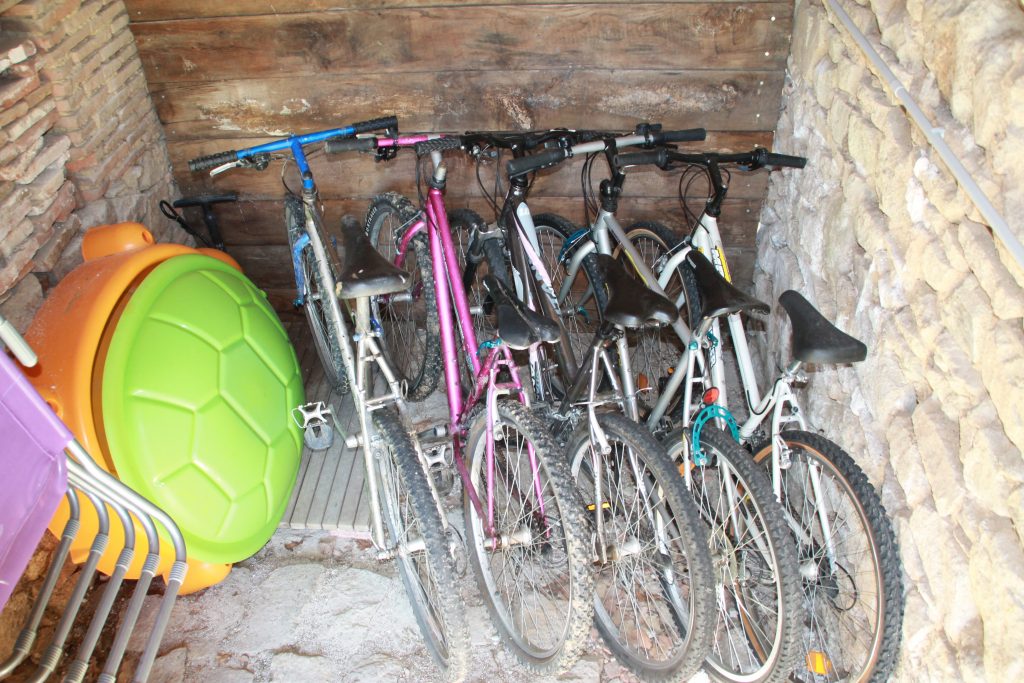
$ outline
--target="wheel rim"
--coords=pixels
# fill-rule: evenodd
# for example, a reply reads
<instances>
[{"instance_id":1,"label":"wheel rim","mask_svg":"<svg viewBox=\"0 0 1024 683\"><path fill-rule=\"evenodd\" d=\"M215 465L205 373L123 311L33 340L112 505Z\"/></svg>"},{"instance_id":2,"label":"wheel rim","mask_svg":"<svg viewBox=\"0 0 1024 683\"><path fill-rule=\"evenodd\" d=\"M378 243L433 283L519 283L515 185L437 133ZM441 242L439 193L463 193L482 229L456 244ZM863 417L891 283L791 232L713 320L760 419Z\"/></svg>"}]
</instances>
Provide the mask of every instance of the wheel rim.
<instances>
[{"instance_id":1,"label":"wheel rim","mask_svg":"<svg viewBox=\"0 0 1024 683\"><path fill-rule=\"evenodd\" d=\"M596 575L595 614L604 636L618 643L621 652L649 673L674 669L688 649L693 616L688 564L678 533L671 521L674 517L645 463L624 443L616 441L613 434L606 433L612 452L603 456L602 479L605 536L616 548L621 559L599 566ZM588 501L594 501L593 458L597 455L590 444L575 458L574 469L578 488ZM587 508L592 524L597 513L592 502Z\"/></svg>"},{"instance_id":2,"label":"wheel rim","mask_svg":"<svg viewBox=\"0 0 1024 683\"><path fill-rule=\"evenodd\" d=\"M581 267L564 301L560 302L563 323L569 336L574 355L578 359L583 357L599 323L599 315L597 304L584 269ZM554 227L538 224L536 228L540 251L539 255L549 274L555 294L559 293L567 274L564 267L559 263L559 256L566 237Z\"/></svg>"},{"instance_id":3,"label":"wheel rim","mask_svg":"<svg viewBox=\"0 0 1024 683\"><path fill-rule=\"evenodd\" d=\"M449 649L442 618L443 611L440 606L439 590L429 570L428 560L425 551L419 550L411 553L398 552L395 558L413 610L422 627L427 646L441 662L449 661ZM399 548L420 538L417 518L412 507L411 498L402 486L394 451L382 446L383 452L380 457L381 489L386 525L393 547Z\"/></svg>"},{"instance_id":4,"label":"wheel rim","mask_svg":"<svg viewBox=\"0 0 1024 683\"><path fill-rule=\"evenodd\" d=\"M873 535L853 492L837 470L815 451L796 443L790 443L790 466L782 471L781 489L783 504L790 527L797 539L806 621L801 640L805 657L797 673L802 679L817 681L861 680L872 670L881 648L883 627L881 562L873 542ZM828 507L826 518L831 528L830 538L834 549L831 561L820 517L810 496L812 466L818 469L822 496ZM770 447L757 455L758 462L770 462Z\"/></svg>"},{"instance_id":5,"label":"wheel rim","mask_svg":"<svg viewBox=\"0 0 1024 683\"><path fill-rule=\"evenodd\" d=\"M371 312L384 331L384 350L392 366L400 375L413 384L422 372L422 364L426 354L426 303L423 296L424 288L416 249L410 241L401 266L410 276L410 286L405 292L371 298ZM406 224L395 211L389 209L380 214L380 218L372 230L378 252L391 263L395 263L400 245L395 243L395 232Z\"/></svg>"},{"instance_id":6,"label":"wheel rim","mask_svg":"<svg viewBox=\"0 0 1024 683\"><path fill-rule=\"evenodd\" d=\"M763 514L756 502L745 492L750 489L734 468L708 445L702 444L710 459L709 464L692 468L692 489L702 519L709 528L710 549L716 578L717 607L714 643L708 662L714 669L727 673L732 681L756 681L774 666L781 642L783 625L780 615L782 596L777 570L770 564L774 551L763 520Z\"/></svg>"},{"instance_id":7,"label":"wheel rim","mask_svg":"<svg viewBox=\"0 0 1024 683\"><path fill-rule=\"evenodd\" d=\"M329 381L335 387L340 386L345 376L343 371L339 366L340 360L340 350L332 339L330 318L325 310L321 292L318 286L318 275L313 272L314 265L311 261L313 257L311 249L307 248L303 253L302 265L306 288L303 307L311 330L316 350Z\"/></svg>"},{"instance_id":8,"label":"wheel rim","mask_svg":"<svg viewBox=\"0 0 1024 683\"><path fill-rule=\"evenodd\" d=\"M496 425L494 482L495 534L488 534L483 521L469 502L475 559L496 624L505 632L518 649L530 657L540 660L549 658L560 650L568 635L574 588L568 563L568 550L560 519L562 514L543 465L539 467L540 493L538 498L531 471L527 439L513 425L503 422ZM488 483L483 451L486 439L480 438L474 459L473 484L480 493L486 491ZM530 539L494 550L490 549L501 535Z\"/></svg>"}]
</instances>

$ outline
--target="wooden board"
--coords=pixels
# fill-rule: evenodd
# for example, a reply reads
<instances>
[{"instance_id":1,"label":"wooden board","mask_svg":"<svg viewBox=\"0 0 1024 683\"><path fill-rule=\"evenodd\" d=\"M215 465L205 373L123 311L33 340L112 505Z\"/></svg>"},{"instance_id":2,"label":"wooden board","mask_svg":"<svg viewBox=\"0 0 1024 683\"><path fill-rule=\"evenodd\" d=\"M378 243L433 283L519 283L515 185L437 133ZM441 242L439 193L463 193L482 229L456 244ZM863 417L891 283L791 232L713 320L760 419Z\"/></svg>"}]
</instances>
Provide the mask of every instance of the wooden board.
<instances>
[{"instance_id":1,"label":"wooden board","mask_svg":"<svg viewBox=\"0 0 1024 683\"><path fill-rule=\"evenodd\" d=\"M314 82L289 77L218 81L211 83L151 83L151 94L170 141L220 138L224 130L251 136L284 136L293 131L307 132L377 117L391 112L397 115L404 130L532 129L557 127L631 130L639 120L661 122L667 129L704 127L715 131L771 131L775 128L783 78L782 72L711 71L567 70L529 70L509 72L443 71L428 75L408 74L324 75Z\"/></svg>"},{"instance_id":2,"label":"wooden board","mask_svg":"<svg viewBox=\"0 0 1024 683\"><path fill-rule=\"evenodd\" d=\"M669 13L662 4L560 4L555 7L512 5L371 10L196 19L135 25L133 30L150 84L281 77L299 80L310 91L313 77L327 75L432 74L458 68L475 71L585 70L636 69L648 70L709 69L780 70L784 67L789 45L789 3L677 5Z\"/></svg>"},{"instance_id":3,"label":"wooden board","mask_svg":"<svg viewBox=\"0 0 1024 683\"><path fill-rule=\"evenodd\" d=\"M352 0L342 3L335 0L304 0L300 2L285 0L234 0L230 2L210 2L206 0L176 0L172 3L165 0L126 0L126 4L133 23L197 18L236 17L259 15L281 15L328 11L337 12L352 10L428 7L437 7L436 0ZM692 4L707 5L709 0L662 0L664 5ZM481 5L480 0L446 0L445 5L450 6ZM765 4L763 0L714 0L720 4L739 3L746 5ZM552 5L552 0L519 0L516 5ZM590 4L621 4L623 0L588 0ZM787 18L792 15L790 5L783 14ZM498 7L505 3L495 3L486 6Z\"/></svg>"}]
</instances>

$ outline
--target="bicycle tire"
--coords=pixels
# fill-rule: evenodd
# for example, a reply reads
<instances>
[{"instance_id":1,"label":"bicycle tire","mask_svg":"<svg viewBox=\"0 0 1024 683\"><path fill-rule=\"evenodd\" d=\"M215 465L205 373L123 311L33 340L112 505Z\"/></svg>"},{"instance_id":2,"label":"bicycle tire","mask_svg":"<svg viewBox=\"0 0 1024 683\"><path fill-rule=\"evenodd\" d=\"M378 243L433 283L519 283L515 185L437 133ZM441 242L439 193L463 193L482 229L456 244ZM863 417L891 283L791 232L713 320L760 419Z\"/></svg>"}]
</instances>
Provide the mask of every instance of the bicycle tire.
<instances>
[{"instance_id":1,"label":"bicycle tire","mask_svg":"<svg viewBox=\"0 0 1024 683\"><path fill-rule=\"evenodd\" d=\"M597 571L595 599L595 621L599 632L620 663L648 681L686 681L700 669L711 648L711 615L714 611L713 570L708 552L708 540L696 508L665 451L645 427L619 414L605 413L596 417L619 459L605 457L603 473L613 476L606 483L609 495L605 526L614 530L616 548L627 548L632 539L648 544L650 554L644 567L638 560L629 567L630 561L645 554L640 550L621 561L605 565ZM588 501L590 528L596 533L595 522L598 507L594 501L593 448L589 426L586 422L573 433L567 453L578 488ZM649 495L639 497L653 511L646 515L637 501L625 502L620 492L639 488L640 481L650 484ZM632 612L634 623L626 623L623 611ZM654 646L667 644L670 650L657 653ZM636 522L620 522L638 511ZM622 595L620 583L633 588ZM623 597L629 604L610 604ZM640 615L637 610L648 608L650 612Z\"/></svg>"},{"instance_id":2,"label":"bicycle tire","mask_svg":"<svg viewBox=\"0 0 1024 683\"><path fill-rule=\"evenodd\" d=\"M371 314L379 323L383 333L382 351L398 378L406 383L407 398L412 401L420 401L432 394L437 387L442 370L439 317L435 295L435 282L428 240L426 233L421 231L410 240L403 267L412 277L412 283L408 290L409 301L389 296L371 298ZM388 192L374 197L365 219L366 232L373 246L390 262L394 263L398 252L395 233L415 219L418 213L410 201L398 193Z\"/></svg>"},{"instance_id":3,"label":"bicycle tire","mask_svg":"<svg viewBox=\"0 0 1024 683\"><path fill-rule=\"evenodd\" d=\"M347 393L349 387L348 376L344 366L339 338L335 333L322 299L324 290L319 270L316 264L312 248L308 246L302 250L300 263L302 267L305 291L299 293L303 300L303 309L314 343L314 347L324 372L325 378L333 391L340 394ZM305 213L302 199L294 195L286 195L284 205L284 216L289 238L289 244L294 244L297 239L305 233ZM325 249L332 247L324 244Z\"/></svg>"},{"instance_id":4,"label":"bicycle tire","mask_svg":"<svg viewBox=\"0 0 1024 683\"><path fill-rule=\"evenodd\" d=\"M565 671L578 660L586 643L593 615L593 586L581 504L562 461L543 423L516 400L504 399L497 402L495 431L500 431L495 443L493 482L486 481L486 411L481 410L472 423L466 443L472 481L477 491L486 491L489 483L494 483L495 513L504 517L495 520L496 540L529 534L529 542L513 541L506 547L490 551L491 538L485 533L484 524L467 492L464 496L465 524L470 555L488 611L503 643L528 669L538 673L551 674ZM533 445L539 479L531 475L527 444ZM508 578L517 583L508 589Z\"/></svg>"},{"instance_id":5,"label":"bicycle tire","mask_svg":"<svg viewBox=\"0 0 1024 683\"><path fill-rule=\"evenodd\" d=\"M463 282L470 305L481 311L481 315L472 315L478 343L495 338L495 328L490 315L486 292L482 283L484 275L491 274L507 285L511 284L510 267L503 237L493 237L482 240L476 245L470 243L474 238L474 233L486 229L487 225L483 218L473 210L463 208L449 211L448 216L449 224L459 260L459 268L464 277ZM465 281L467 256L470 249L477 249L481 250L475 267L469 274L469 281Z\"/></svg>"},{"instance_id":6,"label":"bicycle tire","mask_svg":"<svg viewBox=\"0 0 1024 683\"><path fill-rule=\"evenodd\" d=\"M673 328L666 326L647 326L627 331L627 340L636 387L649 389L638 394L638 399L645 408L653 407L686 347ZM653 221L634 222L626 232L627 239L640 252L645 264L659 276L658 260L679 244L680 240L666 225ZM684 261L665 285L665 292L672 301L680 303L680 315L691 329L696 329L700 316L699 292L692 268ZM615 249L615 258L621 259L629 272L640 278L624 249L620 246ZM668 407L669 413L678 402L675 398Z\"/></svg>"},{"instance_id":7,"label":"bicycle tire","mask_svg":"<svg viewBox=\"0 0 1024 683\"><path fill-rule=\"evenodd\" d=\"M710 528L709 538L719 597L712 650L706 662L709 673L719 680L749 683L785 681L795 669L800 655L801 605L801 589L796 552L779 503L775 497L766 474L737 443L720 430L707 427L701 432L701 445L708 458L707 465L691 465L691 494L696 500L702 519ZM666 438L665 444L672 460L681 461L684 431L676 430ZM725 487L722 472L728 473L731 484ZM745 530L741 532L734 521L744 521ZM736 499L735 505L726 501L730 496Z\"/></svg>"},{"instance_id":8,"label":"bicycle tire","mask_svg":"<svg viewBox=\"0 0 1024 683\"><path fill-rule=\"evenodd\" d=\"M428 476L421 467L413 444L396 415L387 409L373 412L373 420L382 448L375 461L379 472L380 500L386 529L391 541L422 540L423 549L410 552L396 552L395 559L415 617L428 650L441 668L446 680L459 682L465 677L469 662L470 643L465 606L458 587L452 557Z\"/></svg>"},{"instance_id":9,"label":"bicycle tire","mask_svg":"<svg viewBox=\"0 0 1024 683\"><path fill-rule=\"evenodd\" d=\"M810 681L887 681L896 665L901 637L903 610L902 580L898 549L891 523L877 493L855 461L839 446L821 435L795 430L781 432L780 437L789 448L790 466L783 470L782 496L791 518L802 527L797 545L803 580L804 599L808 612L804 634L805 669L796 671L796 679ZM836 570L827 566L821 522L815 509L808 509L797 502L810 484L802 473L812 461L821 468L824 500L837 504L827 515L833 529L844 529L843 539L833 532L832 537L846 549L849 543L853 552L836 554ZM772 464L770 442L754 449L754 460L770 469ZM864 604L867 611L854 609L865 598L874 605ZM846 506L851 517L844 517L838 510ZM870 636L865 647L862 635L866 629ZM856 628L850 628L849 618L856 622ZM850 571L855 564L864 571ZM851 647L856 649L852 656L847 655Z\"/></svg>"}]
</instances>

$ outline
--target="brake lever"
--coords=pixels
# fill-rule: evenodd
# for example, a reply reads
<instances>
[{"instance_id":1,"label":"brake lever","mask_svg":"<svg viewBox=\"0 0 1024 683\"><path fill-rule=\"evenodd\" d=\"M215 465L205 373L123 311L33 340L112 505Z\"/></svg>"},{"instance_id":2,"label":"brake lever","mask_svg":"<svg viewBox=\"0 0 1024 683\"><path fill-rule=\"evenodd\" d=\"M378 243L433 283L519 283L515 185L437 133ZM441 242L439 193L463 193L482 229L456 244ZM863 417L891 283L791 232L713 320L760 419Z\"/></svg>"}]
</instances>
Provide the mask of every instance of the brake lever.
<instances>
[{"instance_id":1,"label":"brake lever","mask_svg":"<svg viewBox=\"0 0 1024 683\"><path fill-rule=\"evenodd\" d=\"M214 168L210 172L210 177L218 175L234 168L251 168L261 171L266 169L269 165L271 158L270 154L263 153L249 157L230 162Z\"/></svg>"}]
</instances>

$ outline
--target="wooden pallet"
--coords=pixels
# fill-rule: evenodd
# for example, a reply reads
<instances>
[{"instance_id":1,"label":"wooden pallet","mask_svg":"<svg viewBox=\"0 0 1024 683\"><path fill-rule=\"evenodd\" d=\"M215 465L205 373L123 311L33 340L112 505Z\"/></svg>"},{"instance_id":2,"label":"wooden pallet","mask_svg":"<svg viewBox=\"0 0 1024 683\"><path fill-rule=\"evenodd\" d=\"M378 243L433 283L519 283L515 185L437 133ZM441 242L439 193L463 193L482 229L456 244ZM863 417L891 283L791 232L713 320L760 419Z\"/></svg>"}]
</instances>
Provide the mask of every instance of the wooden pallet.
<instances>
[{"instance_id":1,"label":"wooden pallet","mask_svg":"<svg viewBox=\"0 0 1024 683\"><path fill-rule=\"evenodd\" d=\"M285 528L335 530L358 536L369 536L369 497L364 485L365 479L361 451L345 447L341 436L337 434L334 443L327 450L313 451L304 447L295 487L280 526ZM330 406L345 432L358 431L356 417L351 398L332 391L327 381L303 320L287 326L295 345L306 390L306 402L323 401Z\"/></svg>"}]
</instances>

